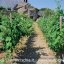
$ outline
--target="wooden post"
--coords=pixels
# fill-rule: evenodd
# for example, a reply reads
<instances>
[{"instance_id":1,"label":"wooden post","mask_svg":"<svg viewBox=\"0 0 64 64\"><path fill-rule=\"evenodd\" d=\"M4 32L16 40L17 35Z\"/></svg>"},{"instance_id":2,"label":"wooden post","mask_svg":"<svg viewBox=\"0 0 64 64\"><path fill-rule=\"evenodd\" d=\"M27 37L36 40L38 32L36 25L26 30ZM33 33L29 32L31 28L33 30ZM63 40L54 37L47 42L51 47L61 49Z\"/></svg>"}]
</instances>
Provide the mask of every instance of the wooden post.
<instances>
[{"instance_id":1,"label":"wooden post","mask_svg":"<svg viewBox=\"0 0 64 64\"><path fill-rule=\"evenodd\" d=\"M60 32L62 28L62 16L60 16Z\"/></svg>"},{"instance_id":2,"label":"wooden post","mask_svg":"<svg viewBox=\"0 0 64 64\"><path fill-rule=\"evenodd\" d=\"M12 13L13 9L11 7L10 14L10 22L12 22Z\"/></svg>"},{"instance_id":3,"label":"wooden post","mask_svg":"<svg viewBox=\"0 0 64 64\"><path fill-rule=\"evenodd\" d=\"M12 15L10 11L10 24L12 21Z\"/></svg>"}]
</instances>

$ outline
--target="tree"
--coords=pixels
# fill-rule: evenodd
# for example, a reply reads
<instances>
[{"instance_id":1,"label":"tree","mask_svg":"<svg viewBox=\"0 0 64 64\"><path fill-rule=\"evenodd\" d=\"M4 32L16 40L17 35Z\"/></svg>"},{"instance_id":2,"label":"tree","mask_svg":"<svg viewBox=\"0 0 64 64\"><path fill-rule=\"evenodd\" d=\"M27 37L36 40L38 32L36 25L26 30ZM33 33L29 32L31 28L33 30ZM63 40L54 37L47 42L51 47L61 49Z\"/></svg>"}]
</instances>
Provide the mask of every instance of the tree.
<instances>
[{"instance_id":1,"label":"tree","mask_svg":"<svg viewBox=\"0 0 64 64\"><path fill-rule=\"evenodd\" d=\"M39 10L42 12L42 16L48 17L49 16L53 15L54 11L48 8L43 8Z\"/></svg>"}]
</instances>

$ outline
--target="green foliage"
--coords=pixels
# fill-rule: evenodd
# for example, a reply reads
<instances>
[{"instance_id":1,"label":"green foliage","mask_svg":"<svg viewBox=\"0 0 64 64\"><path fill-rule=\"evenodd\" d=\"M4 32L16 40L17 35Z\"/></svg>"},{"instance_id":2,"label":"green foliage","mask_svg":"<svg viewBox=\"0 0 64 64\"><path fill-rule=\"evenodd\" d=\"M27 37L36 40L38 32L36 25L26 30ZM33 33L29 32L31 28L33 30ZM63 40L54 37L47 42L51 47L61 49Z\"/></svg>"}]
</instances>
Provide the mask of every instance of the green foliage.
<instances>
[{"instance_id":1,"label":"green foliage","mask_svg":"<svg viewBox=\"0 0 64 64\"><path fill-rule=\"evenodd\" d=\"M0 64L5 64L4 59L1 59L0 62Z\"/></svg>"},{"instance_id":2,"label":"green foliage","mask_svg":"<svg viewBox=\"0 0 64 64\"><path fill-rule=\"evenodd\" d=\"M10 13L12 14L11 22L10 20L10 16L5 14L2 15L2 13L0 13L0 40L2 40L4 44L3 48L6 50L13 48L13 46L15 46L21 36L23 36L27 35L27 36L31 34L32 32L32 20L24 15L19 15L18 13L14 12Z\"/></svg>"},{"instance_id":3,"label":"green foliage","mask_svg":"<svg viewBox=\"0 0 64 64\"><path fill-rule=\"evenodd\" d=\"M46 37L47 38L49 43L48 43L50 47L51 48L56 52L64 52L64 35L63 37L64 33L64 22L62 23L63 25L62 26L62 30L60 32L60 26L59 21L60 15L64 15L62 11L63 10L57 10L55 13L55 14L50 17L50 16L47 18L40 18L39 22L38 23L41 28L41 29L44 33ZM64 20L63 19L63 21L64 21Z\"/></svg>"},{"instance_id":4,"label":"green foliage","mask_svg":"<svg viewBox=\"0 0 64 64\"><path fill-rule=\"evenodd\" d=\"M41 8L40 11L41 11L41 15L45 17L46 17L50 16L54 14L54 11L48 8Z\"/></svg>"}]
</instances>

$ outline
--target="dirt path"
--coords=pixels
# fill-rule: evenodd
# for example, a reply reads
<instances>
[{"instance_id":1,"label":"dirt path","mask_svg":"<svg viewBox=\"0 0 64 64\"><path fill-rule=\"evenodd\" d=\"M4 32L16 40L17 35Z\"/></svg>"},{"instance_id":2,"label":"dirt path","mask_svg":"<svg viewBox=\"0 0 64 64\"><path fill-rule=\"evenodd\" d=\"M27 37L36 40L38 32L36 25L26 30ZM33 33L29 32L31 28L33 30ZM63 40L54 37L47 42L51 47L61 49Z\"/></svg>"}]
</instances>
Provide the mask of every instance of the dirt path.
<instances>
[{"instance_id":1,"label":"dirt path","mask_svg":"<svg viewBox=\"0 0 64 64\"><path fill-rule=\"evenodd\" d=\"M42 32L38 26L38 25L35 21L33 25L34 29L34 32L29 38L27 41L26 47L27 46L24 50L24 51L21 55L21 53L16 54L18 55L17 59L25 59L27 61L26 59L28 59L29 62L22 62L24 63L20 62L17 62L17 64L56 64L56 60L52 58L55 58L54 52L51 50L50 49L48 46L47 42L46 44L46 39L45 39L43 34L42 33ZM53 60L52 61L52 59L53 59Z\"/></svg>"},{"instance_id":2,"label":"dirt path","mask_svg":"<svg viewBox=\"0 0 64 64\"><path fill-rule=\"evenodd\" d=\"M34 23L34 30L37 35L37 37L34 38L35 39L35 42L33 43L34 45L33 46L34 48L41 48L40 49L36 51L38 53L40 54L40 58L38 60L36 64L56 64L56 61L54 59L52 63L51 58L54 58L55 59L55 53L49 48L45 38L44 35L40 29L37 23ZM50 58L50 59L49 59ZM48 61L49 60L49 61Z\"/></svg>"}]
</instances>

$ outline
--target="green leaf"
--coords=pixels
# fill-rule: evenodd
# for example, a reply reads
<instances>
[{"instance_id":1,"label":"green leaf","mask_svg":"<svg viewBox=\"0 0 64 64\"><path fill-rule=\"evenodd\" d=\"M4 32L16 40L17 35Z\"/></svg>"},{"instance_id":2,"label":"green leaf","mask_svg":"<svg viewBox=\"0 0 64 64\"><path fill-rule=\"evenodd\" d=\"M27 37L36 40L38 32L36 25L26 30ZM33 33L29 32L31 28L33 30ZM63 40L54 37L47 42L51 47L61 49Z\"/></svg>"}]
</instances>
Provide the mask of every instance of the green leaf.
<instances>
[{"instance_id":1,"label":"green leaf","mask_svg":"<svg viewBox=\"0 0 64 64\"><path fill-rule=\"evenodd\" d=\"M6 40L4 40L10 42L11 41L11 37L6 37Z\"/></svg>"},{"instance_id":2,"label":"green leaf","mask_svg":"<svg viewBox=\"0 0 64 64\"><path fill-rule=\"evenodd\" d=\"M10 42L6 43L6 49L11 48L12 44L13 43Z\"/></svg>"},{"instance_id":3,"label":"green leaf","mask_svg":"<svg viewBox=\"0 0 64 64\"><path fill-rule=\"evenodd\" d=\"M2 25L0 25L0 29L2 30L6 30L6 27Z\"/></svg>"},{"instance_id":4,"label":"green leaf","mask_svg":"<svg viewBox=\"0 0 64 64\"><path fill-rule=\"evenodd\" d=\"M3 40L3 37L4 35L2 31L0 34L0 40Z\"/></svg>"}]
</instances>

